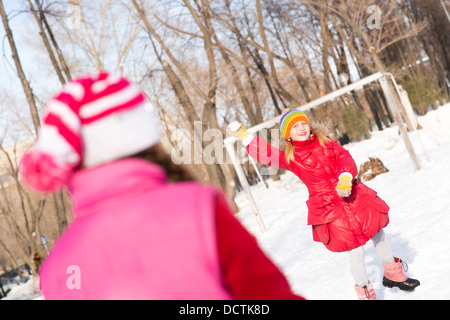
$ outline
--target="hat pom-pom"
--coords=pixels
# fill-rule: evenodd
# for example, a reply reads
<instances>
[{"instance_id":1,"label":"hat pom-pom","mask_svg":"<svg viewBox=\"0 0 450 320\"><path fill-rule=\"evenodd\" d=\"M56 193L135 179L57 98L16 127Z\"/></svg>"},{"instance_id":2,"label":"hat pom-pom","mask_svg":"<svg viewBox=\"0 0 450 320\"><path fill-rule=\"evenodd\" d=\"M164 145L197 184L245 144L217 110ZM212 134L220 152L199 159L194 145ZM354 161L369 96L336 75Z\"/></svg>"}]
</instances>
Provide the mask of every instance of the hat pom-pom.
<instances>
[{"instance_id":1,"label":"hat pom-pom","mask_svg":"<svg viewBox=\"0 0 450 320\"><path fill-rule=\"evenodd\" d=\"M22 179L27 185L36 190L45 193L55 192L63 188L72 172L72 168L69 164L61 165L56 162L52 156L44 152L36 150L27 151L22 158L20 164L20 171Z\"/></svg>"}]
</instances>

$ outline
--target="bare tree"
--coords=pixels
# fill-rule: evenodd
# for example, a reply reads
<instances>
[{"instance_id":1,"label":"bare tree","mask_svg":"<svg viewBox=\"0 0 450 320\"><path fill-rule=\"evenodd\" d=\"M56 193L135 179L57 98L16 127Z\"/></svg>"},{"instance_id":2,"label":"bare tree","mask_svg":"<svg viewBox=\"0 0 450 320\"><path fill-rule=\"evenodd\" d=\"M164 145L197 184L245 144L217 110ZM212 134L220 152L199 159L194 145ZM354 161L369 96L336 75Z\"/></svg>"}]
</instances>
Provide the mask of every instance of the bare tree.
<instances>
[{"instance_id":1,"label":"bare tree","mask_svg":"<svg viewBox=\"0 0 450 320\"><path fill-rule=\"evenodd\" d=\"M206 90L202 89L187 70L185 65L176 58L172 51L156 31L147 17L146 12L142 5L134 0L132 2L151 39L153 45L153 39L157 42L171 62L164 60L155 47L155 52L171 83L181 105L190 123L191 139L198 139L203 148L207 148L208 142L203 140L205 131L209 128L219 128L217 120L216 109L216 100L217 88L219 79L217 71L216 59L212 42L214 32L210 20L207 1L195 2L196 7L192 6L189 1L183 1L183 3L192 16L195 23L201 32L201 36L196 36L202 40L209 68L208 76L209 80ZM211 183L222 186L225 191L233 198L235 186L227 181L233 180L233 175L227 164L223 164L223 159L217 159L218 161L205 166ZM194 104L189 96L183 83L183 79L187 82L204 102L200 118L195 109ZM196 131L195 123L201 123L201 132ZM175 66L177 71L175 71L171 64Z\"/></svg>"},{"instance_id":2,"label":"bare tree","mask_svg":"<svg viewBox=\"0 0 450 320\"><path fill-rule=\"evenodd\" d=\"M419 31L423 29L424 24L412 24L407 30L406 28L400 33L391 26L401 24L404 16L396 14L397 1L388 1L379 5L382 6L383 18L379 20L379 26L367 32L367 20L365 20L367 9L371 3L365 0L360 2L339 1L332 6L324 1L321 1L320 5L329 8L334 14L330 15L331 20L335 29L345 43L347 47L368 70L372 73L379 71L382 72L389 72L388 68L381 58L381 53L389 47L401 40L416 36ZM402 107L401 111L408 128L412 129L413 126ZM357 36L364 45L355 47L352 37ZM343 25L347 25L352 31L351 33L346 31ZM397 95L394 95L398 105L402 106ZM392 86L391 91L396 92ZM370 59L365 58L370 56Z\"/></svg>"},{"instance_id":3,"label":"bare tree","mask_svg":"<svg viewBox=\"0 0 450 320\"><path fill-rule=\"evenodd\" d=\"M46 201L45 197L34 200L29 192L24 189L19 179L17 163L18 153L15 144L9 151L4 148L1 140L0 142L1 162L6 164L7 168L7 172L12 179L11 183L8 187L4 184L2 179L0 179L0 190L1 196L0 207L0 211L3 217L9 226L18 247L22 250L22 254L26 259L32 268L32 272L36 274L39 268L39 264L43 259L43 253L38 249L39 239L38 233L39 227L39 223L45 208ZM10 251L12 261L16 261ZM4 240L3 243L6 248Z\"/></svg>"},{"instance_id":4,"label":"bare tree","mask_svg":"<svg viewBox=\"0 0 450 320\"><path fill-rule=\"evenodd\" d=\"M3 0L0 0L0 13L6 34L11 48L12 54L12 58L15 64L19 79L20 79L27 101L29 105L33 123L36 134L39 126L39 119L38 112L33 92L31 88L30 84L25 75L24 70L23 70L15 43L12 31L9 26L8 18L3 5Z\"/></svg>"}]
</instances>

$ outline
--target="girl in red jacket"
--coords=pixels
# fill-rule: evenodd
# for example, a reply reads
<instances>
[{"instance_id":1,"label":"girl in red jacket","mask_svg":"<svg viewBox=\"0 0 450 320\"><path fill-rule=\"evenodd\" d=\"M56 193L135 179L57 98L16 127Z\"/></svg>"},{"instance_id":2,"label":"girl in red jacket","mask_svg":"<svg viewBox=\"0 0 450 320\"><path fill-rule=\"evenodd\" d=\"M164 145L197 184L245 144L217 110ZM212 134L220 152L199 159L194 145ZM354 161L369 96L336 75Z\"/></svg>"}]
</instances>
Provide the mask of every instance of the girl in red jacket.
<instances>
[{"instance_id":1,"label":"girl in red jacket","mask_svg":"<svg viewBox=\"0 0 450 320\"><path fill-rule=\"evenodd\" d=\"M228 126L232 135L238 137L246 147L249 154L260 162L284 170L289 170L298 176L308 188L309 198L307 202L308 212L308 224L312 226L313 240L322 242L328 250L335 252L348 251L352 274L355 281L355 289L359 299L376 299L375 292L366 272L363 245L371 239L383 263L384 269L383 285L389 287L398 287L402 290L411 291L420 284L418 280L408 278L403 272L401 259L393 256L390 246L382 229L389 223L388 211L389 207L374 191L356 179L357 167L349 152L335 141L327 137L327 130L322 126L311 128L306 116L302 111L286 109L280 120L280 130L288 145L284 152L275 148L263 139L248 133L243 125L235 121Z\"/></svg>"}]
</instances>

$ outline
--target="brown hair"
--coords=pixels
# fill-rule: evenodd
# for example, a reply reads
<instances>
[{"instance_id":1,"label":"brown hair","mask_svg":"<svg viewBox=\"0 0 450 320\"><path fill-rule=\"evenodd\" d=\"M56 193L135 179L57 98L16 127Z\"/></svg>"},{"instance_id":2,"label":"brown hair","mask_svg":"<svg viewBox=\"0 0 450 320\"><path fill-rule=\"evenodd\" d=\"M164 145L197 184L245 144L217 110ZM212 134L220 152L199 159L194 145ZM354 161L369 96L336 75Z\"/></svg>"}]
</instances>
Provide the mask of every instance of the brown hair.
<instances>
[{"instance_id":1,"label":"brown hair","mask_svg":"<svg viewBox=\"0 0 450 320\"><path fill-rule=\"evenodd\" d=\"M172 160L170 155L164 149L161 144L155 145L130 157L139 158L156 164L163 168L166 173L168 177L168 182L193 181L198 181L194 176L185 166L181 165L174 164Z\"/></svg>"},{"instance_id":2,"label":"brown hair","mask_svg":"<svg viewBox=\"0 0 450 320\"><path fill-rule=\"evenodd\" d=\"M313 127L311 127L311 133L315 134L318 140L320 145L324 148L325 148L325 143L327 143L331 140L327 137L327 132L328 132L327 128L324 125L320 124ZM288 164L294 159L294 152L295 148L294 147L290 141L287 141L285 151L285 157Z\"/></svg>"}]
</instances>

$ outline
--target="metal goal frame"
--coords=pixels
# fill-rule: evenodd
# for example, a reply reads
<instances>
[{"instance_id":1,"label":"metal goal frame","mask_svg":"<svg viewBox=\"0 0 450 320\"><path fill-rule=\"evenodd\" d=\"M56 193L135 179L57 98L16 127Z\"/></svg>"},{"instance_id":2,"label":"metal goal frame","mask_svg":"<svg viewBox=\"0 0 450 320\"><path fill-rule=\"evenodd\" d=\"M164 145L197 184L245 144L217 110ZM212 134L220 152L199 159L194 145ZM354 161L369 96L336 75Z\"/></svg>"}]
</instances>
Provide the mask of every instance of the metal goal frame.
<instances>
[{"instance_id":1,"label":"metal goal frame","mask_svg":"<svg viewBox=\"0 0 450 320\"><path fill-rule=\"evenodd\" d=\"M378 72L373 74L307 103L295 109L303 112L314 108L324 103L337 98L352 91L374 82L379 82L385 96L389 108L398 127L406 147L415 170L421 170L420 164L410 140L398 105L390 86L388 82L390 79L399 97L398 101L405 107L405 102L400 97L400 91L394 77L391 73L382 72ZM262 233L266 230L265 226L261 217L259 209L255 201L248 181L242 168L235 150L234 145L238 139L232 136L224 139L224 145L232 162L240 182L249 201L250 206L256 217ZM251 133L255 133L263 129L272 127L280 121L281 115L274 118L247 129ZM262 181L261 175L256 166L255 161L250 160L254 166L260 180ZM407 112L408 118L410 116Z\"/></svg>"}]
</instances>

